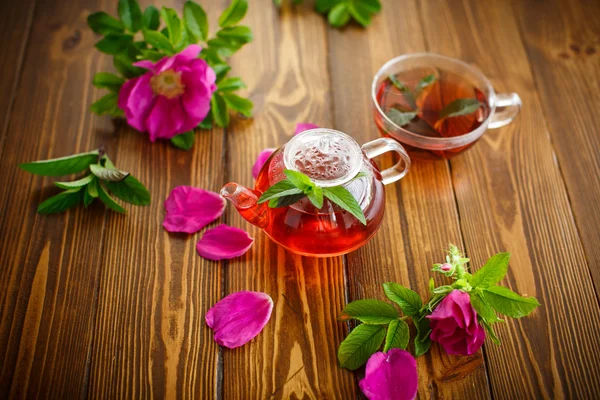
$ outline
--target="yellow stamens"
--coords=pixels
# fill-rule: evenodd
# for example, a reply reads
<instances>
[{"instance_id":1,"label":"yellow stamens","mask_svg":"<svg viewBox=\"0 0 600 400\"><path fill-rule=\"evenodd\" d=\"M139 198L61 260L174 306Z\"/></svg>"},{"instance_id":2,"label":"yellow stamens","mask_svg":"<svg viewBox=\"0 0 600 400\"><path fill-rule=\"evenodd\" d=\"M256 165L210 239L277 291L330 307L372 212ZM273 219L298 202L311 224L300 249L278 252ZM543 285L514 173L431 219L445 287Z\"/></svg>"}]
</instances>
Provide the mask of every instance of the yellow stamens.
<instances>
[{"instance_id":1,"label":"yellow stamens","mask_svg":"<svg viewBox=\"0 0 600 400\"><path fill-rule=\"evenodd\" d=\"M153 76L150 80L150 84L152 89L155 94L164 96L170 99L176 98L184 93L185 85L181 81L181 73L171 70L167 70L157 75Z\"/></svg>"}]
</instances>

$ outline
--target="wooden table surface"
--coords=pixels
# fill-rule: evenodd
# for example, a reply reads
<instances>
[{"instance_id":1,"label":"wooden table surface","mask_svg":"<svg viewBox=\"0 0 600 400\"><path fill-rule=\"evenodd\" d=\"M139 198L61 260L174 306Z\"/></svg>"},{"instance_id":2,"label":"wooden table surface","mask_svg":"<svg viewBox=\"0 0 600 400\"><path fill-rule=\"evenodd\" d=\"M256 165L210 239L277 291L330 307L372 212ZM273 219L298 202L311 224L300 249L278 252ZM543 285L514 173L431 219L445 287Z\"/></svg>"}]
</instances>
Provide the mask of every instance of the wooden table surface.
<instances>
[{"instance_id":1,"label":"wooden table surface","mask_svg":"<svg viewBox=\"0 0 600 400\"><path fill-rule=\"evenodd\" d=\"M122 122L90 114L89 105L102 94L90 84L94 73L112 69L110 58L94 50L95 36L86 26L86 17L96 9L116 13L116 0L18 0L0 4L0 280L0 397L187 398L207 399L328 398L352 399L361 394L356 383L360 376L337 367L336 350L349 328L335 319L347 301L369 297L384 298L380 283L393 280L426 294L431 265L450 241L464 248L477 269L493 252L510 251L513 256L505 284L515 291L537 297L543 305L530 317L496 326L502 347L486 341L483 350L470 357L450 357L436 345L418 363L420 398L571 398L588 399L600 397L600 228L600 1L388 0L367 30L354 26L341 30L331 29L309 4L277 10L269 0L252 0L245 22L253 28L256 40L231 59L235 72L245 80L256 110L254 120L234 119L229 128L198 132L194 151L181 151L164 142L154 144ZM387 207L382 229L366 246L342 258L314 259L295 256L276 246L229 207L220 221L249 230L257 241L244 257L220 263L200 259L194 248L199 235L171 235L162 228L163 202L175 185L192 185L216 191L230 179L252 186L251 166L260 149L279 146L291 138L296 122L310 122L347 132L362 143L378 137L370 111L370 81L380 65L396 55L429 50L477 64L499 90L519 92L524 105L515 123L487 133L471 150L451 160L415 161L405 180L387 187ZM36 214L36 206L57 190L50 179L33 176L17 168L18 163L90 150L103 144L120 167L133 173L150 188L152 206L130 207L128 215L119 215L99 205L50 216ZM204 321L205 311L226 294L241 290L265 291L276 302L272 318L260 336L238 350L219 349ZM214 23L228 0L202 1ZM183 0L154 1L158 5L182 7Z\"/></svg>"}]
</instances>

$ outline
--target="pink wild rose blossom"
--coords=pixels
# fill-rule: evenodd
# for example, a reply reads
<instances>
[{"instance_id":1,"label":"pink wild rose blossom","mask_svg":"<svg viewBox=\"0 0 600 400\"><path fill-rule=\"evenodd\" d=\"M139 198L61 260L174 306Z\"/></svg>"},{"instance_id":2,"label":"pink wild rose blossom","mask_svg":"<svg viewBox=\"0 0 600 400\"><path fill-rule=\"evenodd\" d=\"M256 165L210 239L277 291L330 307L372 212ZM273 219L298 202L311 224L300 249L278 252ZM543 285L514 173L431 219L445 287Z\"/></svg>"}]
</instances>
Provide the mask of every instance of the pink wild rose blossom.
<instances>
[{"instance_id":1,"label":"pink wild rose blossom","mask_svg":"<svg viewBox=\"0 0 600 400\"><path fill-rule=\"evenodd\" d=\"M429 318L432 331L430 337L434 341L438 342L446 351L448 354L463 355L472 355L481 347L485 339L485 332L483 327L477 322L477 314L471 304L469 294L458 290L454 290L450 292L427 318Z\"/></svg>"},{"instance_id":2,"label":"pink wild rose blossom","mask_svg":"<svg viewBox=\"0 0 600 400\"><path fill-rule=\"evenodd\" d=\"M362 391L369 400L410 400L416 398L418 383L416 360L409 352L401 349L393 348L386 353L378 352L372 355L367 362L365 373L365 377L359 382L359 386Z\"/></svg>"},{"instance_id":3,"label":"pink wild rose blossom","mask_svg":"<svg viewBox=\"0 0 600 400\"><path fill-rule=\"evenodd\" d=\"M217 344L230 348L235 348L243 345L251 340L260 333L269 320L273 309L273 302L270 296L265 293L248 291L240 291L227 296L210 308L206 314L205 319L207 324L214 332L214 339Z\"/></svg>"},{"instance_id":4,"label":"pink wild rose blossom","mask_svg":"<svg viewBox=\"0 0 600 400\"><path fill-rule=\"evenodd\" d=\"M119 94L118 105L124 112L129 125L142 132L148 132L152 142L158 139L169 139L177 135L191 130L204 120L210 110L210 101L213 93L216 89L216 75L213 69L203 60L198 58L201 50L200 46L193 44L177 54L163 58L155 63L148 60L139 61L132 65L149 70L146 74L129 80L122 85Z\"/></svg>"}]
</instances>

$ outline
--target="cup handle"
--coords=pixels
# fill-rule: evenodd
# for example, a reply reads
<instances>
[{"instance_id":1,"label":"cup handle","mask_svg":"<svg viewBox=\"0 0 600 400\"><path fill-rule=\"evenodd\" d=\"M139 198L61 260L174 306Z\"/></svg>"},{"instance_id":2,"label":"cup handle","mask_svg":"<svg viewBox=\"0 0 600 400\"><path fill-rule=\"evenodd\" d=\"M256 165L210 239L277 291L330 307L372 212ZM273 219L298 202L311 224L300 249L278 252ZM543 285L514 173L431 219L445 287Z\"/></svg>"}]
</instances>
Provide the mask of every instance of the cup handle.
<instances>
[{"instance_id":1,"label":"cup handle","mask_svg":"<svg viewBox=\"0 0 600 400\"><path fill-rule=\"evenodd\" d=\"M515 93L505 93L496 95L496 107L505 107L504 110L494 113L488 126L489 129L493 129L505 126L512 122L520 111L522 104L521 98Z\"/></svg>"},{"instance_id":2,"label":"cup handle","mask_svg":"<svg viewBox=\"0 0 600 400\"><path fill-rule=\"evenodd\" d=\"M409 170L411 165L411 161L404 147L394 140L389 138L379 138L363 145L362 149L368 158L371 159L382 154L390 151L394 151L400 156L400 160L392 167L381 172L382 180L383 184L386 185L397 181L404 177Z\"/></svg>"}]
</instances>

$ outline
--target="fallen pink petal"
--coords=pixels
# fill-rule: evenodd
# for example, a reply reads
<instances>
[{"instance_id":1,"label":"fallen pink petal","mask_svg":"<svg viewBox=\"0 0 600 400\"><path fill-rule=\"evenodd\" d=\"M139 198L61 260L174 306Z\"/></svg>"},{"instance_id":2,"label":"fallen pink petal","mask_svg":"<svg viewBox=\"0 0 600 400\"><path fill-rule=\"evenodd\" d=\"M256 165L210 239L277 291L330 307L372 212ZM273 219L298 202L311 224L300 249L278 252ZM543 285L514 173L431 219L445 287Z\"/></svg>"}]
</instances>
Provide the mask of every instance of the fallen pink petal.
<instances>
[{"instance_id":1,"label":"fallen pink petal","mask_svg":"<svg viewBox=\"0 0 600 400\"><path fill-rule=\"evenodd\" d=\"M274 148L267 148L260 152L252 168L252 174L255 179L257 178L259 173L263 166L270 156L274 153L276 149Z\"/></svg>"},{"instance_id":2,"label":"fallen pink petal","mask_svg":"<svg viewBox=\"0 0 600 400\"><path fill-rule=\"evenodd\" d=\"M404 350L395 348L390 350L386 353L378 352L372 355L366 364L365 376L359 383L359 387L368 399L373 400L405 400L414 399L417 393L418 381L416 362L415 358L408 352Z\"/></svg>"},{"instance_id":3,"label":"fallen pink petal","mask_svg":"<svg viewBox=\"0 0 600 400\"><path fill-rule=\"evenodd\" d=\"M311 123L298 123L296 126L295 132L294 135L298 135L298 134L303 132L307 130L319 128L319 126Z\"/></svg>"},{"instance_id":4,"label":"fallen pink petal","mask_svg":"<svg viewBox=\"0 0 600 400\"><path fill-rule=\"evenodd\" d=\"M234 258L242 255L248 251L252 245L254 241L244 230L223 224L212 229L207 230L197 244L197 250L199 255L204 258L215 261Z\"/></svg>"},{"instance_id":5,"label":"fallen pink petal","mask_svg":"<svg viewBox=\"0 0 600 400\"><path fill-rule=\"evenodd\" d=\"M226 201L216 193L198 188L189 186L178 186L173 189L165 202L166 214L163 223L163 227L170 232L178 232L193 233L197 232L207 225L221 216L226 206Z\"/></svg>"},{"instance_id":6,"label":"fallen pink petal","mask_svg":"<svg viewBox=\"0 0 600 400\"><path fill-rule=\"evenodd\" d=\"M248 291L240 291L227 296L210 308L206 314L205 319L207 324L214 332L214 341L221 346L231 348L235 348L243 345L251 340L260 333L269 320L273 309L273 301L267 293Z\"/></svg>"}]
</instances>

